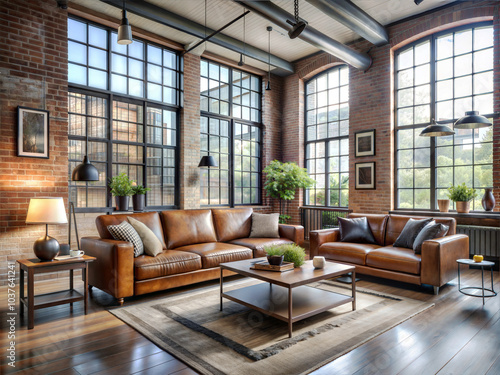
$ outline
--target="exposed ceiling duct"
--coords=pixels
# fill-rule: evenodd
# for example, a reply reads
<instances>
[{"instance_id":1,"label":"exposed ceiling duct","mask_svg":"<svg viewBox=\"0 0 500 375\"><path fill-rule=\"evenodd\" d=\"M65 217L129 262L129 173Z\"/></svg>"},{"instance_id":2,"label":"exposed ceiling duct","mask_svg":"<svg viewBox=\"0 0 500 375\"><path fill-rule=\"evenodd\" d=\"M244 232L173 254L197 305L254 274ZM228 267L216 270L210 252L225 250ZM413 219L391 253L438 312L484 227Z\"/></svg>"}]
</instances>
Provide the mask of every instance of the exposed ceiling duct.
<instances>
[{"instance_id":1,"label":"exposed ceiling duct","mask_svg":"<svg viewBox=\"0 0 500 375\"><path fill-rule=\"evenodd\" d=\"M352 30L365 39L376 45L388 44L389 40L388 34L385 28L361 9L348 0L305 0L330 17L336 20Z\"/></svg>"},{"instance_id":2,"label":"exposed ceiling duct","mask_svg":"<svg viewBox=\"0 0 500 375\"><path fill-rule=\"evenodd\" d=\"M372 62L371 58L368 54L357 51L323 34L309 25L297 38L307 42L316 47L332 55L361 70L366 70L370 67ZM287 31L290 27L286 20L294 20L294 16L270 1L247 1L233 0L246 8L251 10L272 22Z\"/></svg>"},{"instance_id":3,"label":"exposed ceiling duct","mask_svg":"<svg viewBox=\"0 0 500 375\"><path fill-rule=\"evenodd\" d=\"M198 38L202 38L214 32L214 30L192 21L158 6L149 3L145 1L135 0L127 0L126 5L127 11L134 14L178 30L194 36ZM244 43L236 39L221 33L219 33L210 38L210 42L244 55L264 63L268 64L268 53L264 51ZM272 55L270 61L272 66L278 68L277 74L285 72L289 73L294 71L292 64L285 60ZM122 0L100 0L103 2L121 9L124 6Z\"/></svg>"}]
</instances>

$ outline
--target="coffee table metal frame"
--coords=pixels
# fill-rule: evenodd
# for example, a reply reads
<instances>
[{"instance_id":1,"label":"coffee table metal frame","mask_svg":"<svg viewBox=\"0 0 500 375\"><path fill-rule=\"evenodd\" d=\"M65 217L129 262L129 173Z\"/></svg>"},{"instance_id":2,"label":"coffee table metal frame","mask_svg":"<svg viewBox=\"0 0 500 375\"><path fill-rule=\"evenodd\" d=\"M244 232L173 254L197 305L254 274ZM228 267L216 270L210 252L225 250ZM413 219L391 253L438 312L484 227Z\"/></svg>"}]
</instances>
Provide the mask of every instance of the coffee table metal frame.
<instances>
[{"instance_id":1,"label":"coffee table metal frame","mask_svg":"<svg viewBox=\"0 0 500 375\"><path fill-rule=\"evenodd\" d=\"M255 263L266 259L258 258L220 264L220 310L223 311L223 297L288 323L288 332L290 339L292 335L292 329L293 323L347 303L351 302L353 311L356 310L356 296L355 267L328 261L323 269L315 269L311 261L307 261L302 267L286 272L277 272L262 270L254 270L249 268ZM351 296L341 294L306 286L307 284L342 275L352 272L353 282L351 288ZM225 292L223 287L224 283L223 275L224 269L241 275L257 279L268 283L269 285L262 283ZM289 298L282 298L285 291Z\"/></svg>"},{"instance_id":2,"label":"coffee table metal frame","mask_svg":"<svg viewBox=\"0 0 500 375\"><path fill-rule=\"evenodd\" d=\"M488 261L476 262L470 259L457 259L458 273L458 289L462 294L474 297L482 297L483 305L485 304L485 298L495 297L498 293L494 291L493 278L493 267L495 263ZM477 266L481 266L481 279L482 283L481 287L461 287L460 268L460 264ZM491 289L485 288L484 283L484 267L490 267L491 275ZM469 293L463 290L481 290L482 294L480 295ZM485 291L490 292L485 295Z\"/></svg>"}]
</instances>

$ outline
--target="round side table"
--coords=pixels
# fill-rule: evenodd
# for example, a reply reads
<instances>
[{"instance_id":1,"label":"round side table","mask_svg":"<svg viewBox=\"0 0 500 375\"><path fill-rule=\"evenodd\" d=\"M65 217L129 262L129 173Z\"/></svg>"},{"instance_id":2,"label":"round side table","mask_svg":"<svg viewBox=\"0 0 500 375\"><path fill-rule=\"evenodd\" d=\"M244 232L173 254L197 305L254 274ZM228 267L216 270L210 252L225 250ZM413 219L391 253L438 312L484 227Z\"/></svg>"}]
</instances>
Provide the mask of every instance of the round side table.
<instances>
[{"instance_id":1,"label":"round side table","mask_svg":"<svg viewBox=\"0 0 500 375\"><path fill-rule=\"evenodd\" d=\"M497 292L494 291L493 280L493 267L495 263L489 261L475 262L470 259L457 259L458 271L458 290L465 295L476 297L482 297L484 306L485 302L485 298L493 297L497 295ZM481 279L482 283L481 287L461 287L460 270L460 264L467 265L481 266ZM485 288L484 283L484 267L490 267L491 275L491 288ZM482 292L481 295L474 294L466 292L465 290L479 290Z\"/></svg>"}]
</instances>

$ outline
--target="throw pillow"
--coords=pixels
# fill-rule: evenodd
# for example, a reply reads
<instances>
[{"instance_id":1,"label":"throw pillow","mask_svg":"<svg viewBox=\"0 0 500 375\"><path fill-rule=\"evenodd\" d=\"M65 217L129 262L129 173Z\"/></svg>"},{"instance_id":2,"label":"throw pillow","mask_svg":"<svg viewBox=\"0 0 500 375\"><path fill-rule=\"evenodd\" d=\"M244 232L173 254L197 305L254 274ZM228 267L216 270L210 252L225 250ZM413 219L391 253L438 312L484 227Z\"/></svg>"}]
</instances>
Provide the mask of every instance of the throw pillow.
<instances>
[{"instance_id":1,"label":"throw pillow","mask_svg":"<svg viewBox=\"0 0 500 375\"><path fill-rule=\"evenodd\" d=\"M139 235L143 243L144 247L144 253L154 257L162 253L163 247L160 241L153 231L140 221L129 216L127 219L131 225L132 225Z\"/></svg>"},{"instance_id":2,"label":"throw pillow","mask_svg":"<svg viewBox=\"0 0 500 375\"><path fill-rule=\"evenodd\" d=\"M400 234L393 245L395 247L400 247L412 249L416 238L420 232L426 225L432 221L432 218L418 220L410 218Z\"/></svg>"},{"instance_id":3,"label":"throw pillow","mask_svg":"<svg viewBox=\"0 0 500 375\"><path fill-rule=\"evenodd\" d=\"M441 224L436 224L435 221L431 221L422 229L415 239L413 246L413 251L414 249L415 254L420 254L423 242L427 240L431 240L431 239L444 237L448 233L449 227L445 225Z\"/></svg>"},{"instance_id":4,"label":"throw pillow","mask_svg":"<svg viewBox=\"0 0 500 375\"><path fill-rule=\"evenodd\" d=\"M366 217L357 218L349 219L339 217L338 219L340 236L340 241L343 242L361 243L376 244L376 241L370 228Z\"/></svg>"},{"instance_id":5,"label":"throw pillow","mask_svg":"<svg viewBox=\"0 0 500 375\"><path fill-rule=\"evenodd\" d=\"M250 238L279 238L279 213L268 214L264 214L252 213L252 224L251 229Z\"/></svg>"},{"instance_id":6,"label":"throw pillow","mask_svg":"<svg viewBox=\"0 0 500 375\"><path fill-rule=\"evenodd\" d=\"M131 242L133 244L134 252L134 256L136 257L144 253L144 247L141 239L139 235L132 225L126 221L124 221L118 225L111 225L107 226L107 229L116 240Z\"/></svg>"}]
</instances>

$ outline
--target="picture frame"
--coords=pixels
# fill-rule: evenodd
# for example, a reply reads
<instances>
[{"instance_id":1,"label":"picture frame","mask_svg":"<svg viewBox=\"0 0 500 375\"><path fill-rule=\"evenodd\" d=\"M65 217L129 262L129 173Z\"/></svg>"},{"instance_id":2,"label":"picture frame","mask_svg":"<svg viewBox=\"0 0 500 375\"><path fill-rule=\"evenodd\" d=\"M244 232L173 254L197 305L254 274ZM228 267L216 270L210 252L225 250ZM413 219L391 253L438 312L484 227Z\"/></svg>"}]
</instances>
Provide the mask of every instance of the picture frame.
<instances>
[{"instance_id":1,"label":"picture frame","mask_svg":"<svg viewBox=\"0 0 500 375\"><path fill-rule=\"evenodd\" d=\"M17 156L22 157L42 158L49 159L49 111L44 110L18 106L17 119L17 123L18 127L17 132Z\"/></svg>"},{"instance_id":2,"label":"picture frame","mask_svg":"<svg viewBox=\"0 0 500 375\"><path fill-rule=\"evenodd\" d=\"M374 162L367 162L363 163L355 163L355 189L360 190L376 190L376 167L375 169L376 163Z\"/></svg>"},{"instance_id":3,"label":"picture frame","mask_svg":"<svg viewBox=\"0 0 500 375\"><path fill-rule=\"evenodd\" d=\"M371 156L375 156L375 129L371 129L369 130L360 131L355 133L355 157Z\"/></svg>"}]
</instances>

